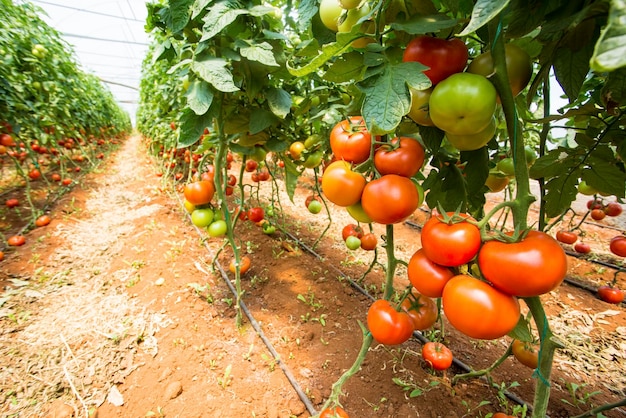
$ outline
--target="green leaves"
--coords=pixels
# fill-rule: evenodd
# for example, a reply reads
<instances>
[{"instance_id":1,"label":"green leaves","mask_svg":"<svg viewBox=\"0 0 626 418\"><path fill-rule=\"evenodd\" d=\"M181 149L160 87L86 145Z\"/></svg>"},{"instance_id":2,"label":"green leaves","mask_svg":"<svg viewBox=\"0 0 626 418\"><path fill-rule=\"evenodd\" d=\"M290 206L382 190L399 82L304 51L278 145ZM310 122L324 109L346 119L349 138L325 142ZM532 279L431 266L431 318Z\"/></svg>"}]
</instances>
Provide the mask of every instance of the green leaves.
<instances>
[{"instance_id":1,"label":"green leaves","mask_svg":"<svg viewBox=\"0 0 626 418\"><path fill-rule=\"evenodd\" d=\"M427 67L415 62L405 62L407 63L391 64L385 65L381 72L365 79L359 86L366 93L362 109L362 115L367 122L369 131L375 135L380 135L393 132L400 122L402 117L409 112L411 99L408 86L421 90L430 87L430 80L421 72Z\"/></svg>"},{"instance_id":2,"label":"green leaves","mask_svg":"<svg viewBox=\"0 0 626 418\"><path fill-rule=\"evenodd\" d=\"M459 35L460 36L466 36L473 33L500 14L509 4L510 0L499 1L487 0L478 0L476 3L472 12L471 19L469 23Z\"/></svg>"},{"instance_id":3,"label":"green leaves","mask_svg":"<svg viewBox=\"0 0 626 418\"><path fill-rule=\"evenodd\" d=\"M203 34L199 42L203 42L211 39L218 34L229 25L234 22L236 18L240 15L249 13L247 10L239 9L233 9L226 4L226 2L221 2L214 5L210 9L204 18Z\"/></svg>"},{"instance_id":4,"label":"green leaves","mask_svg":"<svg viewBox=\"0 0 626 418\"><path fill-rule=\"evenodd\" d=\"M282 89L276 88L271 88L267 91L266 96L270 110L277 116L283 118L287 116L290 111L292 103L291 97L289 93Z\"/></svg>"},{"instance_id":5,"label":"green leaves","mask_svg":"<svg viewBox=\"0 0 626 418\"><path fill-rule=\"evenodd\" d=\"M190 86L187 95L187 103L190 109L194 111L198 115L202 115L206 113L211 105L213 98L213 94L206 83L199 81L194 81Z\"/></svg>"},{"instance_id":6,"label":"green leaves","mask_svg":"<svg viewBox=\"0 0 626 418\"><path fill-rule=\"evenodd\" d=\"M205 128L211 126L213 115L209 112L203 115L197 115L190 109L184 109L180 119L180 132L177 147L180 148L188 147L194 144L199 140L203 133Z\"/></svg>"},{"instance_id":7,"label":"green leaves","mask_svg":"<svg viewBox=\"0 0 626 418\"><path fill-rule=\"evenodd\" d=\"M274 56L272 47L269 43L265 42L253 44L247 41L240 41L240 52L241 56L246 58L252 61L256 61L267 66L278 67L279 65L276 61Z\"/></svg>"},{"instance_id":8,"label":"green leaves","mask_svg":"<svg viewBox=\"0 0 626 418\"><path fill-rule=\"evenodd\" d=\"M626 66L626 23L623 18L626 14L626 0L611 0L611 6L607 26L596 43L594 52L590 62L591 67L594 71L603 72L613 71L621 67Z\"/></svg>"},{"instance_id":9,"label":"green leaves","mask_svg":"<svg viewBox=\"0 0 626 418\"><path fill-rule=\"evenodd\" d=\"M226 68L228 64L226 60L214 57L206 56L198 60L192 61L191 69L200 77L212 85L218 90L224 92L234 92L240 89L234 84L231 72Z\"/></svg>"}]
</instances>

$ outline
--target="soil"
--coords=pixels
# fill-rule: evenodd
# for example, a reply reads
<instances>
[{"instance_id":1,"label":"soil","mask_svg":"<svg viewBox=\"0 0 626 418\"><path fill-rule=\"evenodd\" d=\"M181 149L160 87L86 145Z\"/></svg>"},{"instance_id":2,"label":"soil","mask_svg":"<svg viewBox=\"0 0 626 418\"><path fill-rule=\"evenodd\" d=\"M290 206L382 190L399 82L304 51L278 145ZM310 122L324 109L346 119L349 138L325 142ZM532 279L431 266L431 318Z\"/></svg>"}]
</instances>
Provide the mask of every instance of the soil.
<instances>
[{"instance_id":1,"label":"soil","mask_svg":"<svg viewBox=\"0 0 626 418\"><path fill-rule=\"evenodd\" d=\"M332 384L352 365L361 346L366 313L371 301L353 282L375 297L382 291L384 252L347 251L339 230L352 220L339 208L331 208L332 224L325 214L309 215L303 204L313 182L303 178L292 202L280 194L282 222L291 236L279 231L268 237L252 222L239 222L237 231L242 251L252 259L252 267L242 279L245 307L253 319L244 316L243 326L237 327L228 265L232 254L220 239L211 239L192 225L181 204L180 195L159 173L158 164L148 157L146 144L136 135L51 207L52 224L28 232L26 245L7 251L0 270L0 362L0 413L2 417L309 417L319 409L331 393ZM420 338L395 347L373 344L360 371L344 385L340 402L352 417L484 417L499 410L522 415L518 400L532 404L536 380L542 378L510 356L486 378L463 379L452 386L452 379L465 364L476 370L486 368L504 353L510 341L508 337L493 341L472 340L458 333L445 321L424 336L442 335L460 363L445 372L434 372L422 359ZM626 318L624 306L602 302L590 290L612 279L615 272L588 259L600 259L622 264L608 253L608 240L624 229L620 219L587 225L585 241L592 245L594 256L570 259L568 277L583 283L583 288L566 283L542 298L552 329L565 346L556 355L551 380L550 417L573 417L595 407L626 398ZM398 256L406 261L420 245L418 228L399 223L394 233ZM265 206L274 189L266 181L257 196ZM410 221L420 226L428 217L427 211L418 210ZM626 407L603 412L606 417L626 417ZM397 289L407 285L406 272L400 267L396 281ZM12 212L3 211L5 225L17 222ZM299 245L294 238L315 249L318 258ZM626 289L626 279L620 273L617 285ZM383 235L385 230L376 225L375 232Z\"/></svg>"}]
</instances>

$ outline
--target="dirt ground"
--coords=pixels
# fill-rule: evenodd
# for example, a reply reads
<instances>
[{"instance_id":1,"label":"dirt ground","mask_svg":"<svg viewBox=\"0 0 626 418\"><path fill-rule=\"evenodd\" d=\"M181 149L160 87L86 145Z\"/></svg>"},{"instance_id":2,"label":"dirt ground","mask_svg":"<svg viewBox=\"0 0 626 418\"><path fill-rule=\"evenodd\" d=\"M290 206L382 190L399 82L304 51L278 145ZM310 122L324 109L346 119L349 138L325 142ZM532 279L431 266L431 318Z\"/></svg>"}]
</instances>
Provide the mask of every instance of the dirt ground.
<instances>
[{"instance_id":1,"label":"dirt ground","mask_svg":"<svg viewBox=\"0 0 626 418\"><path fill-rule=\"evenodd\" d=\"M235 325L234 297L221 273L210 264L224 242L209 238L192 226L175 192L157 176L158 167L147 155L144 142L135 135L51 209L52 223L27 233L27 244L7 253L0 265L0 416L5 417L302 417L312 416L330 394L332 384L354 361L364 336L358 322L363 322L371 300L349 282L359 280L373 260L373 252L347 251L341 239L340 228L352 222L342 210L332 209L332 224L315 249L320 259L300 248L292 238L279 231L270 237L249 221L238 224L241 249L252 259L252 268L243 278L244 302L255 322L245 319L242 328ZM400 346L373 345L361 370L346 384L340 402L352 417L483 417L498 411L512 412L520 399L532 404L537 375L510 357L486 379L470 379L451 385L452 376L463 372L457 365L444 373L431 371L421 357L421 343L415 338ZM542 298L553 329L565 347L557 352L551 382L550 417L573 417L597 406L626 398L626 318L624 305L607 305L586 289L566 284ZM476 370L487 367L505 351L510 339L483 341L463 337L444 321L445 341L459 361ZM309 215L303 204L311 184L304 181L297 191L293 205L284 195L279 196L289 232L311 247L329 224L327 215ZM577 258L570 258L569 276L593 288L613 278L612 269ZM420 245L418 230L402 223L394 228L399 257L406 261ZM589 226L586 238L597 258L608 259L608 240L619 233L616 228ZM378 263L361 284L374 297L380 293L384 275ZM266 205L273 189L268 181L262 185L261 202ZM606 417L626 417L626 407L605 412ZM428 215L419 209L411 221L422 225ZM226 269L231 256L226 249L217 258ZM398 288L408 283L403 268L397 274ZM626 289L626 279L620 273L617 285Z\"/></svg>"}]
</instances>

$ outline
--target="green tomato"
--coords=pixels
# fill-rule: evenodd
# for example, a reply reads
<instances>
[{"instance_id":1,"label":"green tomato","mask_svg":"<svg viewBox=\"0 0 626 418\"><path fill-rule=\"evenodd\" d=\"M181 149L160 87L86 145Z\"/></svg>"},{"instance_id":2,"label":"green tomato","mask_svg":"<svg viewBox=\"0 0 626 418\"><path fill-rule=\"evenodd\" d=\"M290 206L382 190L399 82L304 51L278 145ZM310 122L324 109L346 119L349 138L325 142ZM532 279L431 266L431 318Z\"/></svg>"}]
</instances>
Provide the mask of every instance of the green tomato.
<instances>
[{"instance_id":1,"label":"green tomato","mask_svg":"<svg viewBox=\"0 0 626 418\"><path fill-rule=\"evenodd\" d=\"M429 101L433 89L432 87L425 90L419 90L409 87L411 95L411 104L408 116L416 123L423 126L434 126L429 114Z\"/></svg>"},{"instance_id":2,"label":"green tomato","mask_svg":"<svg viewBox=\"0 0 626 418\"><path fill-rule=\"evenodd\" d=\"M324 154L322 150L319 150L312 153L308 154L303 164L304 167L309 168L313 168L317 167L321 164Z\"/></svg>"},{"instance_id":3,"label":"green tomato","mask_svg":"<svg viewBox=\"0 0 626 418\"><path fill-rule=\"evenodd\" d=\"M578 185L578 192L584 195L590 196L594 195L598 193L598 190L591 186L587 184L586 180L581 180L579 184Z\"/></svg>"},{"instance_id":4,"label":"green tomato","mask_svg":"<svg viewBox=\"0 0 626 418\"><path fill-rule=\"evenodd\" d=\"M529 167L535 162L537 158L537 154L534 149L529 146L525 146L525 151L526 161Z\"/></svg>"},{"instance_id":5,"label":"green tomato","mask_svg":"<svg viewBox=\"0 0 626 418\"><path fill-rule=\"evenodd\" d=\"M309 204L307 208L311 214L317 214L321 212L323 208L323 207L322 203L317 200L312 200Z\"/></svg>"},{"instance_id":6,"label":"green tomato","mask_svg":"<svg viewBox=\"0 0 626 418\"><path fill-rule=\"evenodd\" d=\"M486 145L493 137L496 131L496 119L494 115L491 123L483 130L475 134L463 135L457 135L446 132L446 136L451 145L460 151L470 151L479 149Z\"/></svg>"},{"instance_id":7,"label":"green tomato","mask_svg":"<svg viewBox=\"0 0 626 418\"><path fill-rule=\"evenodd\" d=\"M191 220L193 224L199 227L205 227L210 226L214 219L214 212L209 208L198 208L193 210L191 214Z\"/></svg>"},{"instance_id":8,"label":"green tomato","mask_svg":"<svg viewBox=\"0 0 626 418\"><path fill-rule=\"evenodd\" d=\"M339 5L344 9L353 9L357 7L361 2L361 0L339 0Z\"/></svg>"},{"instance_id":9,"label":"green tomato","mask_svg":"<svg viewBox=\"0 0 626 418\"><path fill-rule=\"evenodd\" d=\"M261 146L254 146L253 148L253 152L248 156L253 160L259 162L264 161L266 157L267 153L267 151Z\"/></svg>"},{"instance_id":10,"label":"green tomato","mask_svg":"<svg viewBox=\"0 0 626 418\"><path fill-rule=\"evenodd\" d=\"M370 217L366 214L360 202L356 203L356 204L346 207L346 209L352 218L359 222L364 223L371 223L372 221Z\"/></svg>"},{"instance_id":11,"label":"green tomato","mask_svg":"<svg viewBox=\"0 0 626 418\"><path fill-rule=\"evenodd\" d=\"M271 235L275 233L276 229L276 227L270 223L269 222L265 222L263 225L262 229L263 233L267 235Z\"/></svg>"},{"instance_id":12,"label":"green tomato","mask_svg":"<svg viewBox=\"0 0 626 418\"><path fill-rule=\"evenodd\" d=\"M514 176L515 172L514 161L510 156L499 161L496 165L496 169L503 174L507 176Z\"/></svg>"},{"instance_id":13,"label":"green tomato","mask_svg":"<svg viewBox=\"0 0 626 418\"><path fill-rule=\"evenodd\" d=\"M456 73L443 80L435 86L429 101L429 109L432 122L439 128L454 135L469 135L481 132L491 123L497 105L495 88L488 79L483 76L469 73Z\"/></svg>"},{"instance_id":14,"label":"green tomato","mask_svg":"<svg viewBox=\"0 0 626 418\"><path fill-rule=\"evenodd\" d=\"M355 250L361 247L361 240L357 237L352 235L347 237L345 243L347 248L351 249L349 250Z\"/></svg>"},{"instance_id":15,"label":"green tomato","mask_svg":"<svg viewBox=\"0 0 626 418\"><path fill-rule=\"evenodd\" d=\"M338 0L321 0L319 7L319 12L320 18L322 22L326 27L332 31L337 32L338 30L338 21L344 9L339 4Z\"/></svg>"},{"instance_id":16,"label":"green tomato","mask_svg":"<svg viewBox=\"0 0 626 418\"><path fill-rule=\"evenodd\" d=\"M357 9L355 8L348 10L346 18L338 25L338 32L350 32L352 28L360 19L368 14L370 10L369 6L366 2L363 6Z\"/></svg>"},{"instance_id":17,"label":"green tomato","mask_svg":"<svg viewBox=\"0 0 626 418\"><path fill-rule=\"evenodd\" d=\"M225 235L228 229L227 223L223 220L215 220L209 225L207 229L208 233L211 237L220 237Z\"/></svg>"}]
</instances>

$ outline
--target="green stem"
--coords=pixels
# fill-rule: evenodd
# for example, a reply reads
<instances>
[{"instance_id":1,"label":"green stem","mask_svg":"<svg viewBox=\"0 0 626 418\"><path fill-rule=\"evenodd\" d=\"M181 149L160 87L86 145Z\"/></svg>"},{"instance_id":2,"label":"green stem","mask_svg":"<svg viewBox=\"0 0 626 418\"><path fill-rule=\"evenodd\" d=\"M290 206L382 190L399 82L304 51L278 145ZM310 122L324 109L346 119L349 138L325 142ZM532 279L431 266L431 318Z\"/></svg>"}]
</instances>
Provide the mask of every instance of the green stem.
<instances>
[{"instance_id":1,"label":"green stem","mask_svg":"<svg viewBox=\"0 0 626 418\"><path fill-rule=\"evenodd\" d=\"M454 385L461 379L467 379L479 377L486 375L490 373L507 359L512 353L512 342L508 347L504 354L499 358L490 366L484 369L475 371L471 371L463 374L458 374L454 376L451 383Z\"/></svg>"},{"instance_id":2,"label":"green stem","mask_svg":"<svg viewBox=\"0 0 626 418\"><path fill-rule=\"evenodd\" d=\"M384 299L386 300L390 300L393 294L394 289L393 282L397 265L397 261L395 257L394 248L394 228L392 224L386 226L386 245L387 265L385 286Z\"/></svg>"},{"instance_id":3,"label":"green stem","mask_svg":"<svg viewBox=\"0 0 626 418\"><path fill-rule=\"evenodd\" d=\"M595 417L602 412L622 406L626 406L626 397L616 402L602 405L592 409L580 415L571 418L580 418Z\"/></svg>"}]
</instances>

